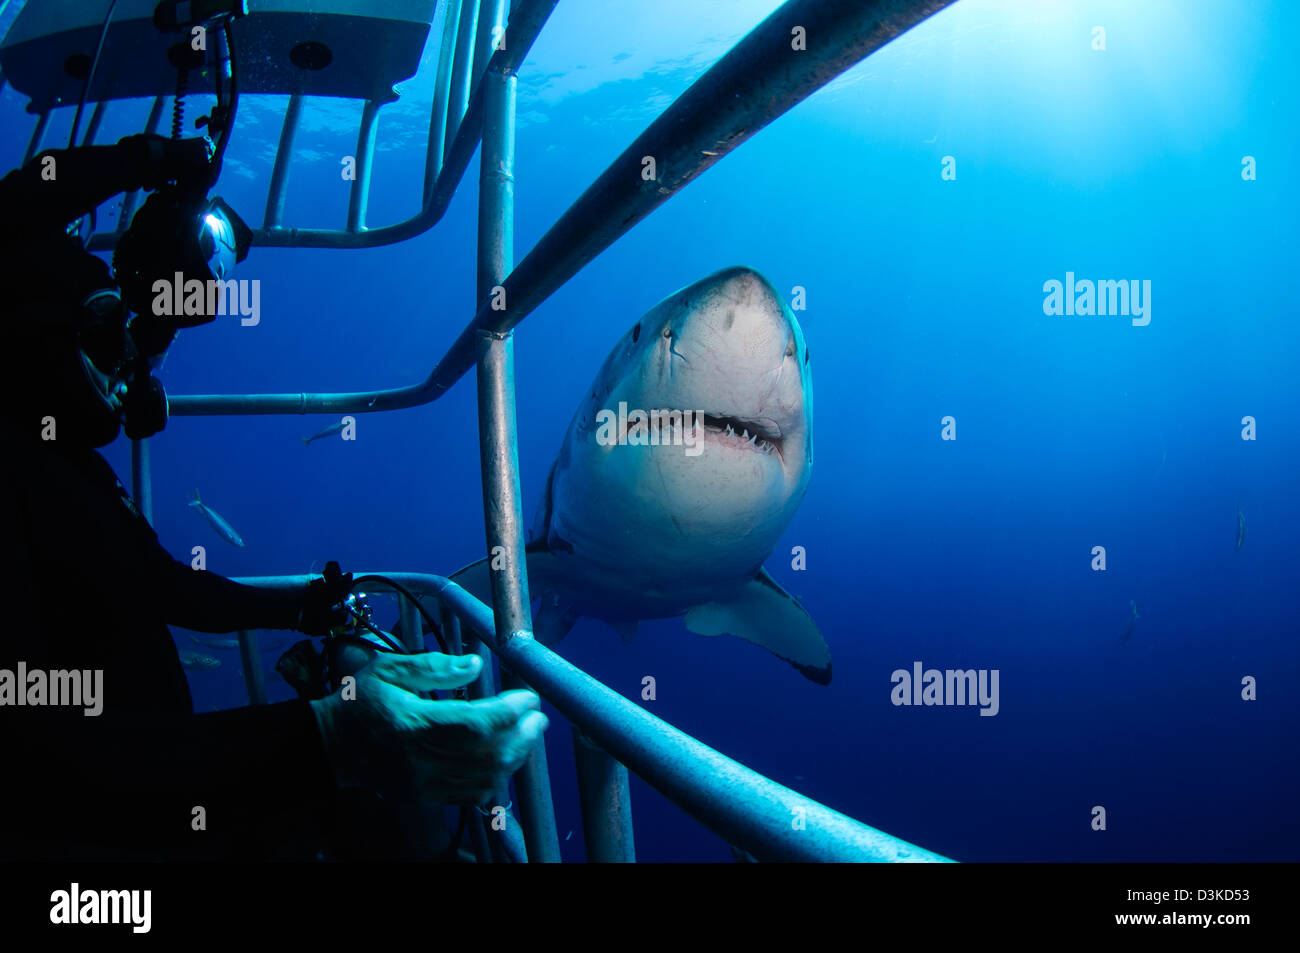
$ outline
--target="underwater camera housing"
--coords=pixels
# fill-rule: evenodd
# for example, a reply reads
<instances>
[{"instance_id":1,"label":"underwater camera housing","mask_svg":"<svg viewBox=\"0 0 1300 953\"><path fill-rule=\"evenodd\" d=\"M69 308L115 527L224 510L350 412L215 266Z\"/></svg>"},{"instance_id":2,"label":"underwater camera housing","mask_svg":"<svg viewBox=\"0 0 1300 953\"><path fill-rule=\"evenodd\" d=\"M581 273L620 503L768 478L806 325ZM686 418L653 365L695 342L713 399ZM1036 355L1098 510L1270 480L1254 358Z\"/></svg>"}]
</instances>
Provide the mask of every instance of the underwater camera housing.
<instances>
[{"instance_id":1,"label":"underwater camera housing","mask_svg":"<svg viewBox=\"0 0 1300 953\"><path fill-rule=\"evenodd\" d=\"M164 281L169 297L175 284L197 280L204 283L225 280L237 263L246 259L253 232L224 200L195 191L167 185L153 193L140 208L112 255L114 272L127 306L144 320L141 330L155 318L152 303L159 292L155 283ZM168 315L165 322L172 330L205 324L215 319L215 314ZM166 339L164 349L171 336L162 333L153 336ZM141 347L148 355L153 348Z\"/></svg>"}]
</instances>

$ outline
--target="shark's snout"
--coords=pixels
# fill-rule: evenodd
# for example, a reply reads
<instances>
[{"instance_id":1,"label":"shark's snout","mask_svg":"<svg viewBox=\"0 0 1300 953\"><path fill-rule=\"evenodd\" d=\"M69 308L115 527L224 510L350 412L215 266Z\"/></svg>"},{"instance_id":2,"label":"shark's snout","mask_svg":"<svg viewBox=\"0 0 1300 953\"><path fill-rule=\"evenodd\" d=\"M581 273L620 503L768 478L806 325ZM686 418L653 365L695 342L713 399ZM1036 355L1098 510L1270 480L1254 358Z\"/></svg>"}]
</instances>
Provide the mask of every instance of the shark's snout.
<instances>
[{"instance_id":1,"label":"shark's snout","mask_svg":"<svg viewBox=\"0 0 1300 953\"><path fill-rule=\"evenodd\" d=\"M697 285L698 305L684 315L677 333L688 342L697 337L702 346L716 348L726 357L753 369L774 365L793 355L796 347L792 325L783 303L767 280L751 268L735 267L721 272Z\"/></svg>"},{"instance_id":2,"label":"shark's snout","mask_svg":"<svg viewBox=\"0 0 1300 953\"><path fill-rule=\"evenodd\" d=\"M798 324L771 284L752 268L736 267L721 271L679 292L677 306L664 315L660 333L664 340L656 381L669 404L703 410L705 426L720 446L774 453L784 461L789 439L799 440L801 453L807 437L808 397L807 353Z\"/></svg>"}]
</instances>

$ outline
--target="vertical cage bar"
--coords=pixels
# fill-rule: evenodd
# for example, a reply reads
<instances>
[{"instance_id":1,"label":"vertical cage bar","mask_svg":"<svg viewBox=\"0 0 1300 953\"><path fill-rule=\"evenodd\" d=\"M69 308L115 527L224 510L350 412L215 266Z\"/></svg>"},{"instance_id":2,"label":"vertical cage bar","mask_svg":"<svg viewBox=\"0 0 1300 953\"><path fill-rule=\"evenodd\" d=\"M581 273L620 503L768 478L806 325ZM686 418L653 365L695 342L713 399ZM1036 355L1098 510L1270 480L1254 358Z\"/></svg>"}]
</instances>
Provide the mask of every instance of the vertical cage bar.
<instances>
[{"instance_id":1,"label":"vertical cage bar","mask_svg":"<svg viewBox=\"0 0 1300 953\"><path fill-rule=\"evenodd\" d=\"M487 553L504 553L504 568L491 573L497 643L517 637L531 638L532 625L526 570L518 467L512 338L508 335L483 334L478 341L478 395L481 461ZM513 265L514 122L516 81L514 74L490 73L484 77L484 126L481 157L478 238L478 300L489 299ZM544 741L537 744L514 780L529 858L536 862L558 862L560 858ZM525 687L503 669L503 686Z\"/></svg>"},{"instance_id":2,"label":"vertical cage bar","mask_svg":"<svg viewBox=\"0 0 1300 953\"><path fill-rule=\"evenodd\" d=\"M377 129L376 122L379 104L375 99L368 99L364 104L356 152L355 178L352 183L348 215L347 230L354 233L363 230L366 216Z\"/></svg>"},{"instance_id":3,"label":"vertical cage bar","mask_svg":"<svg viewBox=\"0 0 1300 953\"><path fill-rule=\"evenodd\" d=\"M242 668L250 702L253 705L266 705L266 695L258 648L258 641L256 633L248 630L238 630L238 638Z\"/></svg>"},{"instance_id":4,"label":"vertical cage bar","mask_svg":"<svg viewBox=\"0 0 1300 953\"><path fill-rule=\"evenodd\" d=\"M413 654L423 652L424 648L423 625L423 619L416 606L415 601L399 596L400 613L399 617L403 628L403 641L408 652Z\"/></svg>"},{"instance_id":5,"label":"vertical cage bar","mask_svg":"<svg viewBox=\"0 0 1300 953\"><path fill-rule=\"evenodd\" d=\"M627 768L585 737L574 725L573 736L581 813L588 863L635 863L632 819Z\"/></svg>"},{"instance_id":6,"label":"vertical cage bar","mask_svg":"<svg viewBox=\"0 0 1300 953\"><path fill-rule=\"evenodd\" d=\"M92 145L98 133L104 115L107 101L101 100L96 102L84 136L81 141L81 145Z\"/></svg>"},{"instance_id":7,"label":"vertical cage bar","mask_svg":"<svg viewBox=\"0 0 1300 953\"><path fill-rule=\"evenodd\" d=\"M557 863L561 861L545 741L544 737L537 743L524 764L514 777L515 789L519 801L516 812L523 828L524 838L530 861L544 863ZM501 670L501 685L506 690L530 688L527 684L503 666Z\"/></svg>"},{"instance_id":8,"label":"vertical cage bar","mask_svg":"<svg viewBox=\"0 0 1300 953\"><path fill-rule=\"evenodd\" d=\"M471 71L474 48L473 42L480 0L463 0L462 5L450 83L444 152L445 163L458 130L467 110L472 81Z\"/></svg>"},{"instance_id":9,"label":"vertical cage bar","mask_svg":"<svg viewBox=\"0 0 1300 953\"><path fill-rule=\"evenodd\" d=\"M468 686L468 697L472 700L491 697L495 694L495 681L493 669L493 657L489 650L473 633L461 630L464 641L464 654L479 654L483 661L478 678ZM495 861L488 838L483 816L472 806L467 806L468 816L468 826L475 854L481 864Z\"/></svg>"},{"instance_id":10,"label":"vertical cage bar","mask_svg":"<svg viewBox=\"0 0 1300 953\"><path fill-rule=\"evenodd\" d=\"M460 0L449 0L444 20L438 67L433 94L422 196L422 206L429 202L442 167L447 138L448 108L452 71L461 6Z\"/></svg>"},{"instance_id":11,"label":"vertical cage bar","mask_svg":"<svg viewBox=\"0 0 1300 953\"><path fill-rule=\"evenodd\" d=\"M464 654L479 654L483 661L478 678L468 686L468 695L471 700L491 697L496 693L493 666L494 657L485 645L472 633L461 631L465 640Z\"/></svg>"},{"instance_id":12,"label":"vertical cage bar","mask_svg":"<svg viewBox=\"0 0 1300 953\"><path fill-rule=\"evenodd\" d=\"M148 439L131 440L132 455L131 459L132 475L132 498L138 510L147 522L153 524L150 445Z\"/></svg>"},{"instance_id":13,"label":"vertical cage bar","mask_svg":"<svg viewBox=\"0 0 1300 953\"><path fill-rule=\"evenodd\" d=\"M444 637L450 655L458 655L462 653L463 649L459 617L444 603L440 601L440 620Z\"/></svg>"},{"instance_id":14,"label":"vertical cage bar","mask_svg":"<svg viewBox=\"0 0 1300 953\"><path fill-rule=\"evenodd\" d=\"M500 829L496 829L497 817L491 810L498 804L503 807L509 802L501 800L495 800L486 809L487 815L478 812L484 826L495 863L528 863L525 840L519 822L508 808L503 815L503 824Z\"/></svg>"},{"instance_id":15,"label":"vertical cage bar","mask_svg":"<svg viewBox=\"0 0 1300 953\"><path fill-rule=\"evenodd\" d=\"M495 684L492 667L493 657L486 647L472 632L463 632L465 654L479 654L483 661L479 677L468 686L468 697L472 700L490 697L495 693ZM479 863L493 863L494 858L488 839L483 817L472 805L464 807L468 814L467 827L469 831L474 851Z\"/></svg>"},{"instance_id":16,"label":"vertical cage bar","mask_svg":"<svg viewBox=\"0 0 1300 953\"><path fill-rule=\"evenodd\" d=\"M39 114L37 122L23 159L23 166L32 159L39 150L41 142L44 136L49 119L49 109L45 109Z\"/></svg>"},{"instance_id":17,"label":"vertical cage bar","mask_svg":"<svg viewBox=\"0 0 1300 953\"><path fill-rule=\"evenodd\" d=\"M478 395L480 447L488 556L504 552L504 568L490 572L498 643L519 632L531 632L532 625L524 555L524 540L517 453L512 336L483 333L478 338ZM479 202L477 273L477 301L489 300L513 264L513 77L491 75L486 90Z\"/></svg>"},{"instance_id":18,"label":"vertical cage bar","mask_svg":"<svg viewBox=\"0 0 1300 953\"><path fill-rule=\"evenodd\" d=\"M283 216L287 178L297 131L299 126L302 101L302 94L295 92L290 95L273 166L264 218L263 227L267 229L278 228Z\"/></svg>"},{"instance_id":19,"label":"vertical cage bar","mask_svg":"<svg viewBox=\"0 0 1300 953\"><path fill-rule=\"evenodd\" d=\"M505 9L505 0L480 0L479 18L475 46L470 88L472 93L475 81L483 76L488 61L492 55L495 37L494 30L498 27L504 27Z\"/></svg>"}]
</instances>

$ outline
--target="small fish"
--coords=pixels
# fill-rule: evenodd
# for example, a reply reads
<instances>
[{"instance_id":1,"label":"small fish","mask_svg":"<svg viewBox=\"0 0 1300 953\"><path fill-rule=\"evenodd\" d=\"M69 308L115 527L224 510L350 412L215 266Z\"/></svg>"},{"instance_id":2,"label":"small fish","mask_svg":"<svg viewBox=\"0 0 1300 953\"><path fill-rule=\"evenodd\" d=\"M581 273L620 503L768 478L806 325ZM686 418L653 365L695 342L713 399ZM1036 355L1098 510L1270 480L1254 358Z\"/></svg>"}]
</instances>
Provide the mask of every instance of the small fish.
<instances>
[{"instance_id":1,"label":"small fish","mask_svg":"<svg viewBox=\"0 0 1300 953\"><path fill-rule=\"evenodd\" d=\"M210 670L218 668L221 664L219 660L209 655L182 649L178 649L178 655L182 665L185 669Z\"/></svg>"},{"instance_id":2,"label":"small fish","mask_svg":"<svg viewBox=\"0 0 1300 953\"><path fill-rule=\"evenodd\" d=\"M196 645L220 651L239 651L239 642L237 637L205 636L195 636L191 635L190 640ZM286 638L281 637L279 638L265 639L259 638L258 643L259 651L270 652L287 647L290 641Z\"/></svg>"},{"instance_id":3,"label":"small fish","mask_svg":"<svg viewBox=\"0 0 1300 953\"><path fill-rule=\"evenodd\" d=\"M1135 602L1130 600L1131 612L1131 616L1119 638L1119 644L1124 644L1129 640L1133 633L1136 622L1139 617L1138 611Z\"/></svg>"},{"instance_id":4,"label":"small fish","mask_svg":"<svg viewBox=\"0 0 1300 953\"><path fill-rule=\"evenodd\" d=\"M1161 461L1156 470L1152 475L1152 479L1159 475L1165 465L1167 458L1167 449L1163 449Z\"/></svg>"},{"instance_id":5,"label":"small fish","mask_svg":"<svg viewBox=\"0 0 1300 953\"><path fill-rule=\"evenodd\" d=\"M574 832L575 831L571 830L566 834L565 841L568 841L572 836Z\"/></svg>"},{"instance_id":6,"label":"small fish","mask_svg":"<svg viewBox=\"0 0 1300 953\"><path fill-rule=\"evenodd\" d=\"M309 446L311 442L319 439L323 439L340 434L346 426L345 420L341 420L328 426L309 437L301 438L305 446Z\"/></svg>"},{"instance_id":7,"label":"small fish","mask_svg":"<svg viewBox=\"0 0 1300 953\"><path fill-rule=\"evenodd\" d=\"M1235 551L1240 552L1243 548L1246 536L1246 523L1243 511L1238 501L1237 510L1237 514L1238 526Z\"/></svg>"},{"instance_id":8,"label":"small fish","mask_svg":"<svg viewBox=\"0 0 1300 953\"><path fill-rule=\"evenodd\" d=\"M217 532L220 537L232 545L238 547L244 547L245 543L231 525L222 517L201 501L199 491L194 489L194 498L187 505L197 508L212 528Z\"/></svg>"}]
</instances>

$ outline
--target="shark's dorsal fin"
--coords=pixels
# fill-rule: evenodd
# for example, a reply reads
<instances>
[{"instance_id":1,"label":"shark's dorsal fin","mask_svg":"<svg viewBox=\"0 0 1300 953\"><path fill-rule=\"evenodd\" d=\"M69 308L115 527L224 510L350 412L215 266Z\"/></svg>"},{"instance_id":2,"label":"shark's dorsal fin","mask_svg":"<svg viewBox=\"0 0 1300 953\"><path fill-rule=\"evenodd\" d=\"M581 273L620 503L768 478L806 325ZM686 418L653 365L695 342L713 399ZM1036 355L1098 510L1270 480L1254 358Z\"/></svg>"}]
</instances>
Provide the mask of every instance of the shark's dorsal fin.
<instances>
[{"instance_id":1,"label":"shark's dorsal fin","mask_svg":"<svg viewBox=\"0 0 1300 953\"><path fill-rule=\"evenodd\" d=\"M828 647L806 610L761 568L740 590L728 599L708 602L692 607L685 615L685 625L691 632L706 636L729 635L751 641L787 661L813 682L825 685L831 682L831 662Z\"/></svg>"}]
</instances>

